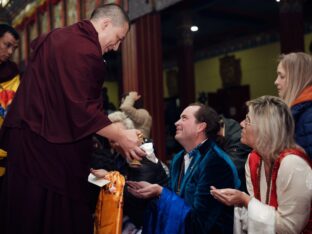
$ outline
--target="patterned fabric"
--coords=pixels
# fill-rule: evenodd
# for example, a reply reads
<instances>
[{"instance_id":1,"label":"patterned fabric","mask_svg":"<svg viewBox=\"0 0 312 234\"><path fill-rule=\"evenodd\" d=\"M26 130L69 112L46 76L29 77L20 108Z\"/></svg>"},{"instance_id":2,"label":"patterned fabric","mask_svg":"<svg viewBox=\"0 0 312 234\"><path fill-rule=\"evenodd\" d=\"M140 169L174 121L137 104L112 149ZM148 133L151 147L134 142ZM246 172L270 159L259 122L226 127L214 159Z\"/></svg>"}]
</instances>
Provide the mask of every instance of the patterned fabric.
<instances>
[{"instance_id":1,"label":"patterned fabric","mask_svg":"<svg viewBox=\"0 0 312 234\"><path fill-rule=\"evenodd\" d=\"M10 105L13 99L20 82L19 75L16 75L14 78L8 81L0 83L0 129ZM0 176L2 176L5 172L4 158L7 156L7 152L1 149L0 150Z\"/></svg>"},{"instance_id":2,"label":"patterned fabric","mask_svg":"<svg viewBox=\"0 0 312 234\"><path fill-rule=\"evenodd\" d=\"M20 83L19 74L12 79L8 81L0 83L0 128L2 124L4 119L4 118L13 99L16 91Z\"/></svg>"},{"instance_id":3,"label":"patterned fabric","mask_svg":"<svg viewBox=\"0 0 312 234\"><path fill-rule=\"evenodd\" d=\"M102 188L100 192L96 209L95 217L94 234L120 234L122 229L123 209L123 191L125 183L125 179L120 173L116 171L111 171L104 177L111 182Z\"/></svg>"}]
</instances>

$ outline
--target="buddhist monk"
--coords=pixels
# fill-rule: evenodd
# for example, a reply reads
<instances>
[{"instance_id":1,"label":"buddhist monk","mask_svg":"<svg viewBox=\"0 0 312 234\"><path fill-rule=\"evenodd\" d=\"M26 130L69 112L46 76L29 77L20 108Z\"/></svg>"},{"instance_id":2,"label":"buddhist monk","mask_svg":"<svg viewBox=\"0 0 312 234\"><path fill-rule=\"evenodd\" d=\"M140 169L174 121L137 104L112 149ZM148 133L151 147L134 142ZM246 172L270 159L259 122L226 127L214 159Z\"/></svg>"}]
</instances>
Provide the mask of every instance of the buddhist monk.
<instances>
[{"instance_id":1,"label":"buddhist monk","mask_svg":"<svg viewBox=\"0 0 312 234\"><path fill-rule=\"evenodd\" d=\"M125 37L129 29L129 19L123 9L113 3L96 8L92 14L90 20L85 20L63 28L59 28L37 38L31 44L32 52L21 84L1 129L0 136L1 145L8 153L8 167L5 180L6 185L0 199L0 225L2 234L70 234L77 233L92 234L92 218L88 202L87 176L89 172L88 165L92 147L92 134L96 133L119 143L129 160L136 159L140 160L146 153L138 147L138 131L121 129L110 121L104 113L102 105L101 92L102 85L105 78L105 64L102 58L103 54L112 50L116 51Z\"/></svg>"}]
</instances>

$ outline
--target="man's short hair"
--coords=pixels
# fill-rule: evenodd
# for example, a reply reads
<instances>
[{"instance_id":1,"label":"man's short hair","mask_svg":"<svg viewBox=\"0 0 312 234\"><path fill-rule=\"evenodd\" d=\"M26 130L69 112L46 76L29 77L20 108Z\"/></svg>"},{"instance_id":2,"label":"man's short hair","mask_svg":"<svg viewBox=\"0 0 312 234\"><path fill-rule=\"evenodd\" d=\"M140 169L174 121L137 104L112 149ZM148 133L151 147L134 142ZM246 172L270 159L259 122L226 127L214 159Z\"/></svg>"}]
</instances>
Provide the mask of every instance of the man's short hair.
<instances>
[{"instance_id":1,"label":"man's short hair","mask_svg":"<svg viewBox=\"0 0 312 234\"><path fill-rule=\"evenodd\" d=\"M198 106L199 108L194 114L194 116L197 122L199 123L203 122L207 124L205 131L206 136L210 139L216 140L218 136L218 133L220 129L220 124L219 122L220 118L216 111L212 108L200 103L194 103L189 105L190 106Z\"/></svg>"},{"instance_id":2,"label":"man's short hair","mask_svg":"<svg viewBox=\"0 0 312 234\"><path fill-rule=\"evenodd\" d=\"M127 14L119 5L115 4L103 4L105 5L101 5L94 10L91 15L91 20L96 20L102 18L110 18L114 26L123 26L125 22L126 23L129 25L130 25L130 20Z\"/></svg>"},{"instance_id":3,"label":"man's short hair","mask_svg":"<svg viewBox=\"0 0 312 234\"><path fill-rule=\"evenodd\" d=\"M6 24L0 24L0 38L4 36L3 35L7 32L11 34L12 34L13 37L17 40L19 40L19 35L15 29L11 26Z\"/></svg>"}]
</instances>

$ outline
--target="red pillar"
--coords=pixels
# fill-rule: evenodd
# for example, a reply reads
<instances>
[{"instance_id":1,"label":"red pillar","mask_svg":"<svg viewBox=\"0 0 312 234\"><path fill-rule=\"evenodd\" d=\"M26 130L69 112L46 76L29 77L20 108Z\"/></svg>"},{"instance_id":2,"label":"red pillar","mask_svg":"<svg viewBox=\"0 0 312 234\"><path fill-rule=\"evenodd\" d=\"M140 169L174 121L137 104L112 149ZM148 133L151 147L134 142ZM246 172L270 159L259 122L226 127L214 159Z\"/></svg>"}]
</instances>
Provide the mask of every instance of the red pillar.
<instances>
[{"instance_id":1,"label":"red pillar","mask_svg":"<svg viewBox=\"0 0 312 234\"><path fill-rule=\"evenodd\" d=\"M280 5L280 33L281 53L285 53L296 52L304 51L304 24L302 8L302 0L281 0Z\"/></svg>"},{"instance_id":2,"label":"red pillar","mask_svg":"<svg viewBox=\"0 0 312 234\"><path fill-rule=\"evenodd\" d=\"M163 76L162 59L160 14L158 13L152 13L138 19L131 26L130 32L127 36L122 49L123 77L123 91L126 92L135 90L142 95L144 106L150 113L153 120L151 136L154 142L158 157L163 160L166 158L165 153L164 105L163 102Z\"/></svg>"}]
</instances>

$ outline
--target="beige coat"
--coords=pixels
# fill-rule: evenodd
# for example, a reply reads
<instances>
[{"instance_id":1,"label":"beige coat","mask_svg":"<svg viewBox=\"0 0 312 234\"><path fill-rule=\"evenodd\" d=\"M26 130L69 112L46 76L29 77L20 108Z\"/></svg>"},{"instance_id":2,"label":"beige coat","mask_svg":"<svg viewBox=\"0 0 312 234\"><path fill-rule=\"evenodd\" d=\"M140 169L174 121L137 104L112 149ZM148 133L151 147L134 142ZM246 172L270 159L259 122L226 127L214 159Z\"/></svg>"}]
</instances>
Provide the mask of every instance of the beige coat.
<instances>
[{"instance_id":1,"label":"beige coat","mask_svg":"<svg viewBox=\"0 0 312 234\"><path fill-rule=\"evenodd\" d=\"M139 130L143 133L145 139L146 138L150 138L150 132L152 124L152 118L149 113L146 109L137 109L133 107L135 101L129 94L125 99L123 103L121 104L120 109L133 121L135 128Z\"/></svg>"}]
</instances>

